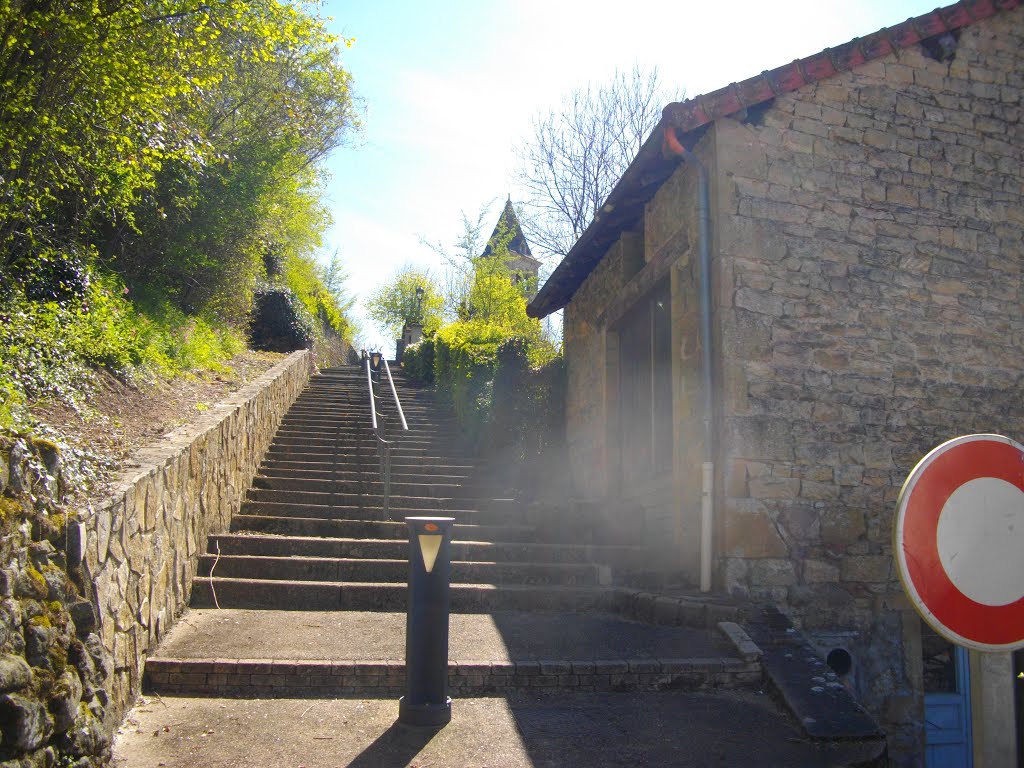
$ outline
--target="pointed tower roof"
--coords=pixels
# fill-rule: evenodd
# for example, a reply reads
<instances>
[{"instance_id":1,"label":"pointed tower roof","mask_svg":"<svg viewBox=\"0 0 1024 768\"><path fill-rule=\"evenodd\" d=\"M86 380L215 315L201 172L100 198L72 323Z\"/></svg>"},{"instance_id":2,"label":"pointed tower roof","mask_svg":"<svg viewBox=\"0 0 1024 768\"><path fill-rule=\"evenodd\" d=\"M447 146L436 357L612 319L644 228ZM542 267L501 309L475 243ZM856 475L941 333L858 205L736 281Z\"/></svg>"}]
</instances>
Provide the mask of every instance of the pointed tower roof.
<instances>
[{"instance_id":1,"label":"pointed tower roof","mask_svg":"<svg viewBox=\"0 0 1024 768\"><path fill-rule=\"evenodd\" d=\"M492 255L494 245L498 238L506 234L512 233L508 243L508 251L532 261L540 262L533 257L517 216L515 212L509 196L499 219L489 239L486 247L482 255L486 257Z\"/></svg>"}]
</instances>

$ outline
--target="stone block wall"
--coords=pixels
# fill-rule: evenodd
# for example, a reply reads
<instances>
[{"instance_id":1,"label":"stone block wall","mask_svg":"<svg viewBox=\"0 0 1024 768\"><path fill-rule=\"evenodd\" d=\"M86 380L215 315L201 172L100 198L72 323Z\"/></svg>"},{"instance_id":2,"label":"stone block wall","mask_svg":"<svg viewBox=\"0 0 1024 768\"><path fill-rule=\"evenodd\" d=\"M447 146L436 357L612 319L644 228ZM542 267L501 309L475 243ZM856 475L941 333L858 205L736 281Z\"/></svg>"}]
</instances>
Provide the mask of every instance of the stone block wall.
<instances>
[{"instance_id":1,"label":"stone block wall","mask_svg":"<svg viewBox=\"0 0 1024 768\"><path fill-rule=\"evenodd\" d=\"M734 594L781 602L809 633L852 629L855 684L870 709L887 723L895 756L921 754L918 625L898 582L892 556L892 525L899 488L917 461L930 449L957 434L995 431L1020 439L1024 432L1024 194L1022 100L1024 93L1024 9L1015 9L963 30L952 61L936 62L915 47L778 98L753 124L721 119L713 127L718 161L716 229L721 282L717 297L722 336L721 363L724 517L720 543L722 584Z\"/></svg>"},{"instance_id":2,"label":"stone block wall","mask_svg":"<svg viewBox=\"0 0 1024 768\"><path fill-rule=\"evenodd\" d=\"M108 686L114 705L122 711L137 694L145 659L187 604L191 582L210 533L226 531L285 412L306 384L313 370L312 356L307 350L293 353L269 371L206 413L200 422L172 432L136 455L138 465L125 472L115 493L85 520L85 571L93 589L100 635L114 662Z\"/></svg>"},{"instance_id":3,"label":"stone block wall","mask_svg":"<svg viewBox=\"0 0 1024 768\"><path fill-rule=\"evenodd\" d=\"M573 491L586 500L603 499L609 490L608 480L606 390L608 359L607 341L601 315L622 287L622 241L613 245L564 312L563 337L566 350L566 436Z\"/></svg>"}]
</instances>

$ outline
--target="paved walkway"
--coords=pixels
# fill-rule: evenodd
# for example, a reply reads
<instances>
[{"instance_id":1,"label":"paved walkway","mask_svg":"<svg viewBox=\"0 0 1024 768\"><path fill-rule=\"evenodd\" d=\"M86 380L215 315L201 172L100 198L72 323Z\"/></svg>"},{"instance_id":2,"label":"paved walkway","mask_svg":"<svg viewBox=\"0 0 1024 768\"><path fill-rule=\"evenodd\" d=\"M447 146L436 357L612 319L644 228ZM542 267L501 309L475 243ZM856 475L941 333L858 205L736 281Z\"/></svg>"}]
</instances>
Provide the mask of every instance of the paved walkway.
<instances>
[{"instance_id":1,"label":"paved walkway","mask_svg":"<svg viewBox=\"0 0 1024 768\"><path fill-rule=\"evenodd\" d=\"M451 660L500 662L557 659L610 659L698 657L735 657L736 651L716 630L648 625L610 614L498 612L487 614L451 614L449 624L449 656ZM402 660L405 655L405 613L346 611L276 611L233 609L191 609L175 626L161 644L160 655L181 658L294 660L298 659L363 660Z\"/></svg>"},{"instance_id":2,"label":"paved walkway","mask_svg":"<svg viewBox=\"0 0 1024 768\"><path fill-rule=\"evenodd\" d=\"M733 691L714 694L664 693L624 694L515 695L504 698L478 698L453 701L453 722L439 731L398 725L396 700L320 699L234 700L198 698L145 697L129 715L116 738L113 765L119 768L264 768L385 768L407 766L421 768L479 768L674 766L680 768L754 767L761 768L817 768L850 764L848 748L822 746L802 738L796 726L763 694Z\"/></svg>"}]
</instances>

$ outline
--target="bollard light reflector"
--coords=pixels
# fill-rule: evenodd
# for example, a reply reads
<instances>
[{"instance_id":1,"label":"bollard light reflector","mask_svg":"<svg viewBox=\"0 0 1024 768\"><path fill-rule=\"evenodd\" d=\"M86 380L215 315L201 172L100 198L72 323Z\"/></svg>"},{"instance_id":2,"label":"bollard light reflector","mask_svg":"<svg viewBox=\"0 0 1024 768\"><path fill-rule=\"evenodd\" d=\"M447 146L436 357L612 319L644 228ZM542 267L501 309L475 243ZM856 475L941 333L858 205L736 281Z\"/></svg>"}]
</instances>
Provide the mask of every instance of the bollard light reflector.
<instances>
[{"instance_id":1,"label":"bollard light reflector","mask_svg":"<svg viewBox=\"0 0 1024 768\"><path fill-rule=\"evenodd\" d=\"M444 536L439 534L435 535L429 535L419 534L418 538L425 569L427 573L432 573Z\"/></svg>"}]
</instances>

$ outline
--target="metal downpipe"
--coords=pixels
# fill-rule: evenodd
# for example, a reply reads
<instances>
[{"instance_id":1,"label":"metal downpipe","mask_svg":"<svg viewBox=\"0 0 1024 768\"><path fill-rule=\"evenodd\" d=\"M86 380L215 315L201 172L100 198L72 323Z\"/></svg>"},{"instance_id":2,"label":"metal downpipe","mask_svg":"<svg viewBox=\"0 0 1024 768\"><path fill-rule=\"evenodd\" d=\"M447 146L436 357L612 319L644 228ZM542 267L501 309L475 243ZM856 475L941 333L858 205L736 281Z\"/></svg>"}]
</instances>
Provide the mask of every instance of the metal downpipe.
<instances>
[{"instance_id":1,"label":"metal downpipe","mask_svg":"<svg viewBox=\"0 0 1024 768\"><path fill-rule=\"evenodd\" d=\"M699 319L700 329L703 399L704 457L702 469L700 552L700 588L703 593L711 590L712 571L712 531L714 515L714 466L715 446L713 426L714 400L712 384L711 277L710 230L710 197L708 173L704 166L679 140L673 127L668 125L663 130L665 148L696 170L698 182L697 213L698 217L699 285Z\"/></svg>"}]
</instances>

